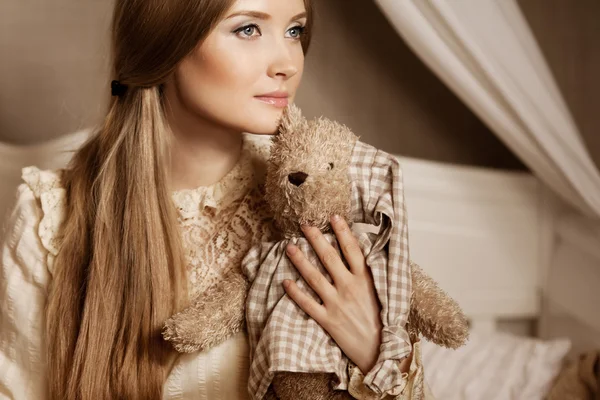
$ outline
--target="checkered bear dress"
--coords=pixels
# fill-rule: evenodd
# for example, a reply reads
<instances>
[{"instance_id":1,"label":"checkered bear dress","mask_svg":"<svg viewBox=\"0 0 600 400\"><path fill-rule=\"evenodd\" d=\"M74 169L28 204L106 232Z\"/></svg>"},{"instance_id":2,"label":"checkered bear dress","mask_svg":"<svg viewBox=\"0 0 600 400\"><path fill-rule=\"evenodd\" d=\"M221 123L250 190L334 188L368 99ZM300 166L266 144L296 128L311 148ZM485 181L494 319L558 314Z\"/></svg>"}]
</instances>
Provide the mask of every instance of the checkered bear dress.
<instances>
[{"instance_id":1,"label":"checkered bear dress","mask_svg":"<svg viewBox=\"0 0 600 400\"><path fill-rule=\"evenodd\" d=\"M397 395L406 386L406 376L400 369L400 361L411 353L410 341L405 328L409 311L411 287L406 209L404 201L402 173L396 157L363 142L356 141L348 168L349 179L352 185L352 203L351 223L372 274L381 306L382 338L379 357L374 367L365 374L364 384L378 395ZM329 334L288 296L282 286L283 279L293 279L300 289L320 303L319 297L305 281L286 255L285 248L290 241L295 243L312 264L324 274L331 284L331 278L304 236L280 241L256 244L242 260L242 270L251 283L246 305L246 319L249 336L251 362L248 387L252 399L263 399L276 371L335 373L335 389L348 390L348 368L349 361ZM327 240L339 250L334 233L326 233ZM364 225L371 226L376 233L365 231Z\"/></svg>"}]
</instances>

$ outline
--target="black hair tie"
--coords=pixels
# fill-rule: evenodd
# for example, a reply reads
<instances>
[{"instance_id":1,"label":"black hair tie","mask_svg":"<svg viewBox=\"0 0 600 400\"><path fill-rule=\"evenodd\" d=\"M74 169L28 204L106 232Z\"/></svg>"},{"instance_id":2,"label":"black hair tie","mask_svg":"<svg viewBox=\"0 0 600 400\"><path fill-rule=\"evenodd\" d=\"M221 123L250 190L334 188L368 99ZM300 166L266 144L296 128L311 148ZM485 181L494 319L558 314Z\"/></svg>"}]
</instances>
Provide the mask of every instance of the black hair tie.
<instances>
[{"instance_id":1,"label":"black hair tie","mask_svg":"<svg viewBox=\"0 0 600 400\"><path fill-rule=\"evenodd\" d=\"M111 88L112 96L118 96L120 97L124 95L127 90L128 86L124 84L122 84L117 80L113 80L111 83Z\"/></svg>"}]
</instances>

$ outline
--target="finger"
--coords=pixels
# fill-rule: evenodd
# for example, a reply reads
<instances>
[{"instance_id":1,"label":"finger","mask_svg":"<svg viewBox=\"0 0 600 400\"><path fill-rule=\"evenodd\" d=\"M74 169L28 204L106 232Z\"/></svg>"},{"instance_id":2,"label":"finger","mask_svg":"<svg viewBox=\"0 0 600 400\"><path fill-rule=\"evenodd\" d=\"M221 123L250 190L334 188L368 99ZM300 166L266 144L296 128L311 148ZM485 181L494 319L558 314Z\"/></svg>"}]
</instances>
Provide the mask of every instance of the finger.
<instances>
[{"instance_id":1,"label":"finger","mask_svg":"<svg viewBox=\"0 0 600 400\"><path fill-rule=\"evenodd\" d=\"M310 226L303 226L302 231L321 261L324 266L327 270L335 283L342 283L349 271L344 264L338 252L326 239L318 228Z\"/></svg>"},{"instance_id":2,"label":"finger","mask_svg":"<svg viewBox=\"0 0 600 400\"><path fill-rule=\"evenodd\" d=\"M328 303L337 293L336 289L318 269L314 266L310 262L298 247L292 244L288 244L286 251L293 264L298 270L304 279L309 285L314 290L324 303Z\"/></svg>"},{"instance_id":3,"label":"finger","mask_svg":"<svg viewBox=\"0 0 600 400\"><path fill-rule=\"evenodd\" d=\"M307 294L303 292L295 282L291 280L287 280L283 282L289 282L289 286L284 284L285 291L300 308L320 325L324 328L327 320L327 314L325 306L318 303L311 297Z\"/></svg>"},{"instance_id":4,"label":"finger","mask_svg":"<svg viewBox=\"0 0 600 400\"><path fill-rule=\"evenodd\" d=\"M366 264L365 257L360 247L358 240L354 235L344 218L337 219L332 217L331 223L340 247L345 259L350 267L350 271L354 274L359 275L365 272L366 268Z\"/></svg>"}]
</instances>

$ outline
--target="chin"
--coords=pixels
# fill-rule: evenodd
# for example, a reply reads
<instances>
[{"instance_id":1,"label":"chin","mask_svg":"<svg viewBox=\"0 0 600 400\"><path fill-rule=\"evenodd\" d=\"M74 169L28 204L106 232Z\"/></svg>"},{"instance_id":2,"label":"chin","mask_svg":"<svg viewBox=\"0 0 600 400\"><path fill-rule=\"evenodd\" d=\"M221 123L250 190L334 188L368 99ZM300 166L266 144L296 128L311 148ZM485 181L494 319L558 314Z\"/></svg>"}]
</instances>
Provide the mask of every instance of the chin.
<instances>
[{"instance_id":1,"label":"chin","mask_svg":"<svg viewBox=\"0 0 600 400\"><path fill-rule=\"evenodd\" d=\"M256 135L274 135L278 134L278 127L276 127L272 129L258 129L254 128L250 129L245 129L244 132L245 132Z\"/></svg>"},{"instance_id":2,"label":"chin","mask_svg":"<svg viewBox=\"0 0 600 400\"><path fill-rule=\"evenodd\" d=\"M277 113L265 113L257 114L253 117L253 121L247 124L244 130L246 132L259 135L274 135L278 133L279 127L279 123L281 115L283 111L282 109Z\"/></svg>"}]
</instances>

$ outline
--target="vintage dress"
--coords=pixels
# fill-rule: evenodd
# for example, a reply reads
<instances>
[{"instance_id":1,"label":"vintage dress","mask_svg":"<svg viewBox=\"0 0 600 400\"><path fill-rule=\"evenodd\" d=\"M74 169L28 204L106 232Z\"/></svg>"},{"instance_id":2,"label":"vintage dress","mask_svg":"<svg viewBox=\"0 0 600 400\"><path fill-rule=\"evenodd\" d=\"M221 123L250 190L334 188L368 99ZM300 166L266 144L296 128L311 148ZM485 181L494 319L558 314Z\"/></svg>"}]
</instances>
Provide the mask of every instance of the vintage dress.
<instances>
[{"instance_id":1,"label":"vintage dress","mask_svg":"<svg viewBox=\"0 0 600 400\"><path fill-rule=\"evenodd\" d=\"M65 213L65 192L60 182L60 170L40 170L34 166L22 170L23 183L18 187L15 207L4 225L5 233L0 255L0 398L45 400L46 379L43 328L45 322L44 311L48 286L52 278L54 258L60 249L60 239L57 234ZM215 184L192 189L173 192L172 198L176 207L186 255L191 297L218 282L230 268L240 268L241 260L254 241L268 233L264 224L267 217L263 211L260 186L269 152L270 140L268 136L244 134L244 142L241 156L234 168ZM204 399L215 400L248 399L249 345L247 333L241 332L208 351L179 355L164 385L164 399ZM379 398L362 384L363 377L359 369L350 364L350 392L357 398Z\"/></svg>"}]
</instances>

